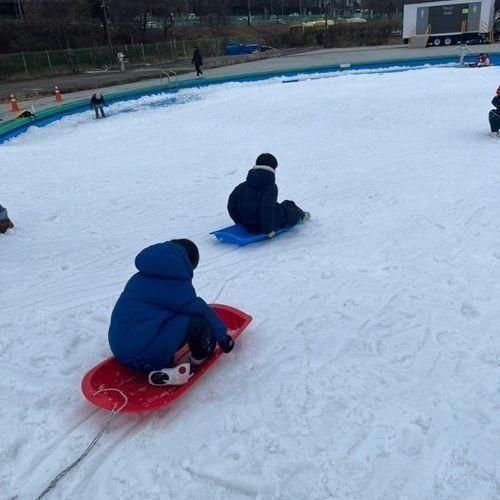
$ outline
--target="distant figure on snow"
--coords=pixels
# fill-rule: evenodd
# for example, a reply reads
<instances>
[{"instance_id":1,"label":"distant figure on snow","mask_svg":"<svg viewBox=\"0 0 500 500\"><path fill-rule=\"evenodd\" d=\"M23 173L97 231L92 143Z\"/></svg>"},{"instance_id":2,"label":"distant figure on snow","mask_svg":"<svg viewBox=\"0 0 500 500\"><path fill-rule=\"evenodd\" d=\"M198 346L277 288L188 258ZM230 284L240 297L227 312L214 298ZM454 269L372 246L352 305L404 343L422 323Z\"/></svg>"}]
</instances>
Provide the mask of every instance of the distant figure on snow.
<instances>
[{"instance_id":1,"label":"distant figure on snow","mask_svg":"<svg viewBox=\"0 0 500 500\"><path fill-rule=\"evenodd\" d=\"M149 382L154 385L179 385L188 381L191 373L208 357L213 353L217 343L226 354L232 350L234 343L224 324L204 300L198 297L192 284L193 272L199 261L198 247L189 239L175 239L170 241L153 245L141 251L134 260L138 272L127 283L113 310L108 337L111 350L119 362L131 369L143 372L149 372ZM176 367L174 361L175 353L187 343L190 349L189 366L184 363Z\"/></svg>"},{"instance_id":2,"label":"distant figure on snow","mask_svg":"<svg viewBox=\"0 0 500 500\"><path fill-rule=\"evenodd\" d=\"M199 48L195 47L192 58L192 64L194 64L197 73L196 77L198 78L200 75L204 75L200 68L203 64L203 60L202 55Z\"/></svg>"},{"instance_id":3,"label":"distant figure on snow","mask_svg":"<svg viewBox=\"0 0 500 500\"><path fill-rule=\"evenodd\" d=\"M33 112L28 110L25 110L21 112L14 118L17 119L28 118L32 121L36 118L35 114Z\"/></svg>"},{"instance_id":4,"label":"distant figure on snow","mask_svg":"<svg viewBox=\"0 0 500 500\"><path fill-rule=\"evenodd\" d=\"M97 120L99 117L99 110L103 119L105 117L104 110L105 103L104 98L102 94L98 92L93 95L90 100L90 107L94 109Z\"/></svg>"},{"instance_id":5,"label":"distant figure on snow","mask_svg":"<svg viewBox=\"0 0 500 500\"><path fill-rule=\"evenodd\" d=\"M497 89L496 94L492 101L492 105L496 108L489 112L489 120L491 131L491 135L500 137L500 85Z\"/></svg>"},{"instance_id":6,"label":"distant figure on snow","mask_svg":"<svg viewBox=\"0 0 500 500\"><path fill-rule=\"evenodd\" d=\"M4 234L9 229L13 228L15 226L14 225L10 219L9 220L7 209L1 205L0 206L0 233Z\"/></svg>"},{"instance_id":7,"label":"distant figure on snow","mask_svg":"<svg viewBox=\"0 0 500 500\"><path fill-rule=\"evenodd\" d=\"M482 53L478 55L478 60L476 63L472 63L471 66L476 67L486 67L491 65L490 61L487 55L488 54Z\"/></svg>"},{"instance_id":8,"label":"distant figure on snow","mask_svg":"<svg viewBox=\"0 0 500 500\"><path fill-rule=\"evenodd\" d=\"M266 153L259 156L254 167L249 170L246 181L237 186L230 195L227 208L230 216L235 223L242 224L251 232L267 234L270 238L275 236L275 231L279 228L296 225L299 221L310 220L310 214L305 212L292 201L285 200L281 203L277 203L278 195L278 190L275 180L275 171L278 165L277 159L271 154Z\"/></svg>"}]
</instances>

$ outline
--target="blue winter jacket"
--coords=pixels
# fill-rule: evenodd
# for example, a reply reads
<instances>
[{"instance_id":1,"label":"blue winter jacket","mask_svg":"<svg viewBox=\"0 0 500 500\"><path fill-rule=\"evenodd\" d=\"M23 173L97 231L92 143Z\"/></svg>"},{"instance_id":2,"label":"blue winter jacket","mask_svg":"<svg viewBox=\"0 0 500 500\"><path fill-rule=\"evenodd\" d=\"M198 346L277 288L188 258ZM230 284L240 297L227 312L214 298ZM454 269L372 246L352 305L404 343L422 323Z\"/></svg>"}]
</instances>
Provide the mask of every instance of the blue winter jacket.
<instances>
[{"instance_id":1,"label":"blue winter jacket","mask_svg":"<svg viewBox=\"0 0 500 500\"><path fill-rule=\"evenodd\" d=\"M153 245L141 251L134 260L138 272L127 283L113 310L108 337L111 350L119 362L132 369L142 371L160 370L171 363L177 350L186 343L190 315L196 315L204 317L211 327L216 341L221 340L226 334L226 326L204 300L198 297L192 284L193 272L192 266L183 247L167 242Z\"/></svg>"}]
</instances>

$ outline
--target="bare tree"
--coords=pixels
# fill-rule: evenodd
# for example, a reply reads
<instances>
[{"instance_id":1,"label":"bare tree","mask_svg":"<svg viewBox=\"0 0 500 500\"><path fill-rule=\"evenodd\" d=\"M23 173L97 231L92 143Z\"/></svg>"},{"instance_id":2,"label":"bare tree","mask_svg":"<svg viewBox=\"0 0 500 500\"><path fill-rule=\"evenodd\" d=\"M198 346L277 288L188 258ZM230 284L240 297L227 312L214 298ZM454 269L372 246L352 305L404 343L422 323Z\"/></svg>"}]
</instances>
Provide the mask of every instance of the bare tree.
<instances>
[{"instance_id":1,"label":"bare tree","mask_svg":"<svg viewBox=\"0 0 500 500\"><path fill-rule=\"evenodd\" d=\"M58 43L61 49L70 48L69 38L68 34L70 30L74 30L86 24L88 21L90 11L88 2L85 0L31 0L30 2L23 5L24 16L27 23L33 26L43 26L57 37Z\"/></svg>"}]
</instances>

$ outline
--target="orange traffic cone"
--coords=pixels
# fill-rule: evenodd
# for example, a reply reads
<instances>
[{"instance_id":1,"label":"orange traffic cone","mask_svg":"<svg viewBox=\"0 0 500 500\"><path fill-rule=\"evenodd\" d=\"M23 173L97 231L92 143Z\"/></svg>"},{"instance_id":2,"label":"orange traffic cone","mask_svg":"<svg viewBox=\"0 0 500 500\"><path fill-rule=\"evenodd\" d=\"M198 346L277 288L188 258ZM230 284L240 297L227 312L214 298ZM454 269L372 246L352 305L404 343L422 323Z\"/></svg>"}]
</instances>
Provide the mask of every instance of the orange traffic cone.
<instances>
[{"instance_id":1,"label":"orange traffic cone","mask_svg":"<svg viewBox=\"0 0 500 500\"><path fill-rule=\"evenodd\" d=\"M19 112L20 110L20 109L17 103L16 99L14 95L12 95L10 96L11 106L11 111L14 112Z\"/></svg>"},{"instance_id":2,"label":"orange traffic cone","mask_svg":"<svg viewBox=\"0 0 500 500\"><path fill-rule=\"evenodd\" d=\"M55 86L55 98L56 102L62 102L62 96L58 87L59 86Z\"/></svg>"}]
</instances>

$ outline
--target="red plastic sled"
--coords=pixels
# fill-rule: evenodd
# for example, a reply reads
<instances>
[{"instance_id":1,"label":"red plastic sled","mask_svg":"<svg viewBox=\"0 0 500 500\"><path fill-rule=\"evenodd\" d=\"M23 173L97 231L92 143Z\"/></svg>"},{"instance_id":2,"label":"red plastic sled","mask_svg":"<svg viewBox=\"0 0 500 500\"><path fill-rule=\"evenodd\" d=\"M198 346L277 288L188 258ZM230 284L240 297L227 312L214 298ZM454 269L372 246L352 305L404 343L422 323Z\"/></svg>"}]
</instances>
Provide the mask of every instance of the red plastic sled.
<instances>
[{"instance_id":1,"label":"red plastic sled","mask_svg":"<svg viewBox=\"0 0 500 500\"><path fill-rule=\"evenodd\" d=\"M82 391L87 400L98 407L108 410L118 409L122 407L121 412L146 412L161 408L173 402L191 387L217 360L222 353L218 346L212 357L204 363L200 369L186 384L179 386L156 387L148 384L148 374L133 371L119 364L113 356L109 358L95 367L86 374L82 381ZM243 332L252 320L251 316L230 306L212 304L211 306L220 318L227 326L229 334L236 340ZM180 359L187 354L188 347L184 346L176 355L176 359Z\"/></svg>"}]
</instances>

